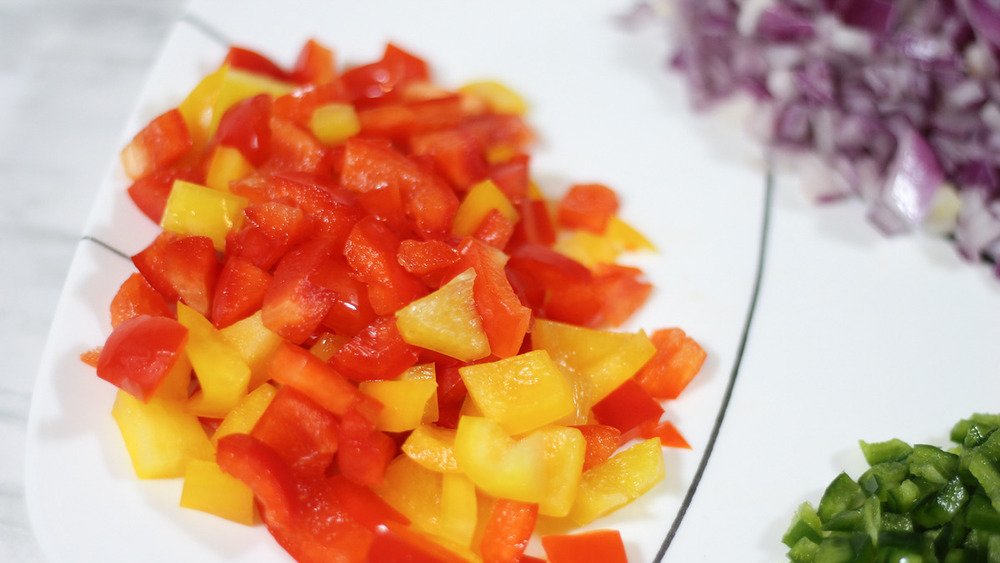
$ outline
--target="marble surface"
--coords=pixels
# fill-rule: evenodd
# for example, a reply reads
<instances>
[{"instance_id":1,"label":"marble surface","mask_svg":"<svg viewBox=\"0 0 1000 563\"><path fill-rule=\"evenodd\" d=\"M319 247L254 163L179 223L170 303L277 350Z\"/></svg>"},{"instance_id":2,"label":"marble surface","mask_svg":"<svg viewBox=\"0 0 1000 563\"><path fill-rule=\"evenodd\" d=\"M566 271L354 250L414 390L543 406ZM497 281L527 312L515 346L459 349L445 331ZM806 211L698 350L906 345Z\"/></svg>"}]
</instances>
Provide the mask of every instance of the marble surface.
<instances>
[{"instance_id":1,"label":"marble surface","mask_svg":"<svg viewBox=\"0 0 1000 563\"><path fill-rule=\"evenodd\" d=\"M5 364L0 377L0 562L40 562L42 557L29 526L24 494L24 454L26 421L40 356L66 273L101 177L119 144L123 125L163 40L183 9L182 0L0 0L0 249L5 265L0 276L0 356Z\"/></svg>"}]
</instances>

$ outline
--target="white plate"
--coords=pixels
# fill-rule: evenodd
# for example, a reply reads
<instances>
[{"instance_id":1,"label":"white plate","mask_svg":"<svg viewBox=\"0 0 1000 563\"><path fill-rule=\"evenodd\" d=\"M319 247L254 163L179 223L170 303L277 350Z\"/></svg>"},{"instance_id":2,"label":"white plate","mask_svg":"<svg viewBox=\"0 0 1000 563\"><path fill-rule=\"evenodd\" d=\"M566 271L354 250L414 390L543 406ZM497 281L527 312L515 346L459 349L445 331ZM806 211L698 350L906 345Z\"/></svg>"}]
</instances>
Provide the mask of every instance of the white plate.
<instances>
[{"instance_id":1,"label":"white plate","mask_svg":"<svg viewBox=\"0 0 1000 563\"><path fill-rule=\"evenodd\" d=\"M1000 283L983 268L963 264L945 242L920 238L882 239L865 223L858 205L815 206L781 180L769 191L761 160L732 123L691 114L681 79L665 71L666 42L659 32L626 33L614 22L632 3L592 0L564 3L519 0L490 4L450 0L354 2L194 2L168 39L122 139L123 143L151 118L177 103L199 78L220 63L228 41L257 49L288 65L306 38L315 37L335 50L341 63L373 61L389 39L429 59L437 81L449 87L480 78L499 78L524 94L532 106L529 120L542 137L532 162L536 181L553 197L575 182L603 181L621 193L624 216L653 239L661 252L638 259L658 289L630 328L682 327L706 347L710 357L698 379L666 409L694 449L665 451L669 477L643 499L589 527L621 529L631 561L701 562L782 560L780 537L799 502L816 499L837 471L861 467L856 441L890 439L942 443L951 424L974 411L1000 411L1000 380L993 351L1000 336ZM27 492L32 524L45 553L52 561L287 561L263 527L248 528L178 507L180 483L136 480L109 410L115 391L78 360L80 353L101 344L110 330L107 304L133 266L125 257L143 248L158 231L125 197L126 182L114 158L100 190L57 311L34 396L28 429ZM763 251L762 287L755 295L759 258Z\"/></svg>"}]
</instances>

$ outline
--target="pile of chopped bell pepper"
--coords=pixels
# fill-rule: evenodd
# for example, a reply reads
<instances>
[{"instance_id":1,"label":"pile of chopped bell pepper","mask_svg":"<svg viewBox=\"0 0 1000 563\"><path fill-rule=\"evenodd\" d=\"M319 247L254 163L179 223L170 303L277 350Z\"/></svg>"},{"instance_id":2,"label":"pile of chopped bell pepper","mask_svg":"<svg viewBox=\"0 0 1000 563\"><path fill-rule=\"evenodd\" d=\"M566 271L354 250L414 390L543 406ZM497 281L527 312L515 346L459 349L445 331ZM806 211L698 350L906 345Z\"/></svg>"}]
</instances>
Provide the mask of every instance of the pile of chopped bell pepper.
<instances>
[{"instance_id":1,"label":"pile of chopped bell pepper","mask_svg":"<svg viewBox=\"0 0 1000 563\"><path fill-rule=\"evenodd\" d=\"M113 331L102 346L85 355L100 377L120 387L112 410L139 478L184 478L181 505L250 525L260 521L297 561L536 561L524 551L540 519L582 526L638 498L664 477L663 447L689 447L665 415L661 401L675 398L703 365L705 351L679 328L634 333L614 331L646 300L652 288L640 270L615 263L620 253L653 248L649 241L619 218L616 192L598 183L573 185L557 202L547 201L531 180L529 148L533 140L522 98L498 82L482 81L450 91L432 83L426 61L390 43L378 61L339 71L332 50L310 39L290 71L250 49L232 47L218 70L205 77L178 106L151 120L120 153L133 203L163 231L132 259L137 272L124 281L110 306ZM617 530L544 535L540 543L552 563L583 560L626 561Z\"/></svg>"}]
</instances>

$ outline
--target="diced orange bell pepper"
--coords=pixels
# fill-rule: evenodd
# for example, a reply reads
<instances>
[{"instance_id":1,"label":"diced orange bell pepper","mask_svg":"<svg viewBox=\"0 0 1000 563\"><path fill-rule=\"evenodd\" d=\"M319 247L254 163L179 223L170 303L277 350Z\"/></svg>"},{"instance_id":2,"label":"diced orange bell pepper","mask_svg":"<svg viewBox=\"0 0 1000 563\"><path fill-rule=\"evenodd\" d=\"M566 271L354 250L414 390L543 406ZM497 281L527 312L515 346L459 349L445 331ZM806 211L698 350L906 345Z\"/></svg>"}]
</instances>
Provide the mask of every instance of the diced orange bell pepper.
<instances>
[{"instance_id":1,"label":"diced orange bell pepper","mask_svg":"<svg viewBox=\"0 0 1000 563\"><path fill-rule=\"evenodd\" d=\"M627 563L627 556L620 532L616 530L603 529L571 534L554 534L543 536L541 540L544 549L550 563Z\"/></svg>"},{"instance_id":2,"label":"diced orange bell pepper","mask_svg":"<svg viewBox=\"0 0 1000 563\"><path fill-rule=\"evenodd\" d=\"M669 328L655 331L651 338L656 350L654 357L636 374L636 379L651 396L661 399L676 399L683 390L700 370L703 365L707 355L703 348L680 328Z\"/></svg>"}]
</instances>

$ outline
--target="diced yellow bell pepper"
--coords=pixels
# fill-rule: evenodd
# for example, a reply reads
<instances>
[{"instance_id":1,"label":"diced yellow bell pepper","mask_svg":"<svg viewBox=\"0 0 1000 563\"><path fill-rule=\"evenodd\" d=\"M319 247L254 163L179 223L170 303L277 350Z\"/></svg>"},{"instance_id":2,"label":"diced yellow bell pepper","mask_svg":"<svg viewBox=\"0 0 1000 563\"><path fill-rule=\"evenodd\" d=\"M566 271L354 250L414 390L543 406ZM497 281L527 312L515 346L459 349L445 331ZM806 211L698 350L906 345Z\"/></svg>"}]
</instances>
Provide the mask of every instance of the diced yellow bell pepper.
<instances>
[{"instance_id":1,"label":"diced yellow bell pepper","mask_svg":"<svg viewBox=\"0 0 1000 563\"><path fill-rule=\"evenodd\" d=\"M533 348L548 351L555 362L570 372L577 374L584 379L586 388L577 393L577 401L584 397L589 401L587 408L599 401L638 371L655 353L655 346L643 331L632 333L592 329L543 319L537 319L530 336Z\"/></svg>"},{"instance_id":2,"label":"diced yellow bell pepper","mask_svg":"<svg viewBox=\"0 0 1000 563\"><path fill-rule=\"evenodd\" d=\"M235 433L244 433L249 434L271 402L277 392L277 388L265 382L251 392L232 410L228 413L216 429L211 438L213 445L217 445L219 439L227 435Z\"/></svg>"},{"instance_id":3,"label":"diced yellow bell pepper","mask_svg":"<svg viewBox=\"0 0 1000 563\"><path fill-rule=\"evenodd\" d=\"M609 221L604 234L607 238L616 242L621 245L624 249L629 251L646 250L655 251L656 247L653 243L633 227L621 219L617 216L612 216Z\"/></svg>"},{"instance_id":4,"label":"diced yellow bell pepper","mask_svg":"<svg viewBox=\"0 0 1000 563\"><path fill-rule=\"evenodd\" d=\"M616 350L611 354L603 358L589 368L586 373L589 380L591 400L595 403L600 401L627 380L634 376L656 353L656 347L641 329L638 333L630 334L628 339Z\"/></svg>"},{"instance_id":5,"label":"diced yellow bell pepper","mask_svg":"<svg viewBox=\"0 0 1000 563\"><path fill-rule=\"evenodd\" d=\"M383 407L379 412L376 425L379 430L390 432L401 432L416 429L422 422L435 422L431 420L424 420L424 415L431 400L436 401L437 382L428 380L390 380L386 381L363 381L358 385L361 392L377 400Z\"/></svg>"},{"instance_id":6,"label":"diced yellow bell pepper","mask_svg":"<svg viewBox=\"0 0 1000 563\"><path fill-rule=\"evenodd\" d=\"M478 515L477 493L474 483L464 475L459 473L442 474L440 533L445 537L464 547L471 547L476 528Z\"/></svg>"},{"instance_id":7,"label":"diced yellow bell pepper","mask_svg":"<svg viewBox=\"0 0 1000 563\"><path fill-rule=\"evenodd\" d=\"M435 364L431 363L427 363L410 367L398 376L397 380L403 381L416 380L437 382ZM439 416L439 408L436 387L435 391L431 398L427 401L426 407L422 418L422 422L433 422L438 420Z\"/></svg>"},{"instance_id":8,"label":"diced yellow bell pepper","mask_svg":"<svg viewBox=\"0 0 1000 563\"><path fill-rule=\"evenodd\" d=\"M126 392L119 390L112 408L112 415L120 430L137 476L142 479L171 478L183 476L187 463L194 459L214 459L215 450L196 415L185 412L183 404L152 397L148 403L144 403Z\"/></svg>"},{"instance_id":9,"label":"diced yellow bell pepper","mask_svg":"<svg viewBox=\"0 0 1000 563\"><path fill-rule=\"evenodd\" d=\"M414 528L433 534L439 534L441 529L441 501L442 477L440 473L426 469L406 456L398 456L387 466L383 482L372 489L391 506L408 518Z\"/></svg>"},{"instance_id":10,"label":"diced yellow bell pepper","mask_svg":"<svg viewBox=\"0 0 1000 563\"><path fill-rule=\"evenodd\" d=\"M184 402L188 397L190 392L191 374L192 367L186 353L182 353L178 357L175 363L156 392L156 396L162 399L177 402Z\"/></svg>"},{"instance_id":11,"label":"diced yellow bell pepper","mask_svg":"<svg viewBox=\"0 0 1000 563\"><path fill-rule=\"evenodd\" d=\"M579 228L568 235L560 238L554 245L555 250L591 268L600 263L614 263L621 253L622 249L616 241L604 235L600 235Z\"/></svg>"},{"instance_id":12,"label":"diced yellow bell pepper","mask_svg":"<svg viewBox=\"0 0 1000 563\"><path fill-rule=\"evenodd\" d=\"M212 109L212 117L208 131L209 137L214 135L222 117L228 109L241 100L260 94L268 94L276 98L291 92L295 89L295 85L266 76L227 66L222 76L217 96Z\"/></svg>"},{"instance_id":13,"label":"diced yellow bell pepper","mask_svg":"<svg viewBox=\"0 0 1000 563\"><path fill-rule=\"evenodd\" d=\"M248 526L253 525L255 518L255 505L253 491L243 482L224 472L214 460L191 460L186 469L180 502L180 506L206 512Z\"/></svg>"},{"instance_id":14,"label":"diced yellow bell pepper","mask_svg":"<svg viewBox=\"0 0 1000 563\"><path fill-rule=\"evenodd\" d=\"M461 367L459 373L471 397L484 415L494 420L510 435L522 434L558 420L572 413L575 407L573 393L565 377L546 351L536 350L501 360Z\"/></svg>"},{"instance_id":15,"label":"diced yellow bell pepper","mask_svg":"<svg viewBox=\"0 0 1000 563\"><path fill-rule=\"evenodd\" d=\"M338 145L360 132L361 127L359 119L352 105L345 103L333 103L318 107L314 111L308 123L309 128L319 141L328 146Z\"/></svg>"},{"instance_id":16,"label":"diced yellow bell pepper","mask_svg":"<svg viewBox=\"0 0 1000 563\"><path fill-rule=\"evenodd\" d=\"M496 113L504 114L523 115L527 109L527 104L521 96L502 83L490 80L484 80L471 82L458 88L459 93L477 98L486 102L489 108Z\"/></svg>"},{"instance_id":17,"label":"diced yellow bell pepper","mask_svg":"<svg viewBox=\"0 0 1000 563\"><path fill-rule=\"evenodd\" d=\"M214 107L218 98L222 83L229 69L229 65L222 65L219 69L204 77L201 81L177 107L186 123L193 142L192 150L200 152L207 142L212 121Z\"/></svg>"},{"instance_id":18,"label":"diced yellow bell pepper","mask_svg":"<svg viewBox=\"0 0 1000 563\"><path fill-rule=\"evenodd\" d=\"M497 423L487 418L461 416L455 436L454 452L460 470L467 476L483 491L491 496L532 503L538 503L546 495L546 440L540 433L533 433L523 438L516 440L507 435Z\"/></svg>"},{"instance_id":19,"label":"diced yellow bell pepper","mask_svg":"<svg viewBox=\"0 0 1000 563\"><path fill-rule=\"evenodd\" d=\"M187 407L190 412L202 416L222 418L238 404L247 393L250 376L250 368L242 358L238 350L228 343L216 328L203 316L193 309L179 302L177 308L178 321L189 330L189 339L186 347L186 351L200 384L200 390L195 393L188 402Z\"/></svg>"},{"instance_id":20,"label":"diced yellow bell pepper","mask_svg":"<svg viewBox=\"0 0 1000 563\"><path fill-rule=\"evenodd\" d=\"M243 220L243 209L249 204L247 199L237 195L181 180L175 180L168 198L161 222L162 229L182 235L206 236L211 238L217 251L224 251L226 235L231 229L239 228Z\"/></svg>"},{"instance_id":21,"label":"diced yellow bell pepper","mask_svg":"<svg viewBox=\"0 0 1000 563\"><path fill-rule=\"evenodd\" d=\"M238 181L254 171L253 165L247 160L239 150L233 147L219 145L213 152L206 175L206 186L220 191L229 192L231 182Z\"/></svg>"},{"instance_id":22,"label":"diced yellow bell pepper","mask_svg":"<svg viewBox=\"0 0 1000 563\"><path fill-rule=\"evenodd\" d=\"M616 454L604 462L587 470L583 474L574 504L568 516L575 522L582 526L631 502L649 490L666 477L661 443L657 437L636 444Z\"/></svg>"},{"instance_id":23,"label":"diced yellow bell pepper","mask_svg":"<svg viewBox=\"0 0 1000 563\"><path fill-rule=\"evenodd\" d=\"M471 267L430 294L412 302L395 313L397 326L404 342L438 352L463 361L471 361L483 358L490 353L489 342L474 302L473 287L476 275Z\"/></svg>"},{"instance_id":24,"label":"diced yellow bell pepper","mask_svg":"<svg viewBox=\"0 0 1000 563\"><path fill-rule=\"evenodd\" d=\"M546 493L539 503L539 514L556 517L563 517L568 515L574 503L581 479L586 447L586 441L581 431L575 428L558 426L548 426L537 431L544 439L546 447Z\"/></svg>"},{"instance_id":25,"label":"diced yellow bell pepper","mask_svg":"<svg viewBox=\"0 0 1000 563\"><path fill-rule=\"evenodd\" d=\"M258 310L254 314L224 328L219 331L223 338L238 351L241 357L251 370L251 378L247 388L252 390L268 380L267 365L271 357L283 340L278 334L270 330L263 324L262 313Z\"/></svg>"},{"instance_id":26,"label":"diced yellow bell pepper","mask_svg":"<svg viewBox=\"0 0 1000 563\"><path fill-rule=\"evenodd\" d=\"M431 424L423 424L412 431L403 444L401 449L409 457L422 466L433 471L450 473L459 471L458 464L454 454L455 430L436 426Z\"/></svg>"},{"instance_id":27,"label":"diced yellow bell pepper","mask_svg":"<svg viewBox=\"0 0 1000 563\"><path fill-rule=\"evenodd\" d=\"M499 211L513 224L519 220L519 213L507 197L492 180L486 179L472 186L457 209L453 222L452 231L456 236L468 236L474 233L486 216L495 209Z\"/></svg>"}]
</instances>

